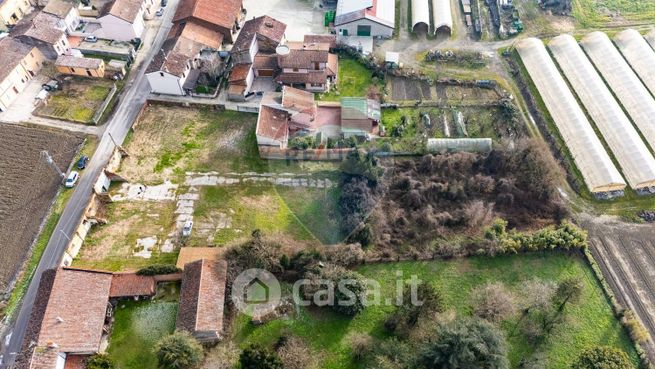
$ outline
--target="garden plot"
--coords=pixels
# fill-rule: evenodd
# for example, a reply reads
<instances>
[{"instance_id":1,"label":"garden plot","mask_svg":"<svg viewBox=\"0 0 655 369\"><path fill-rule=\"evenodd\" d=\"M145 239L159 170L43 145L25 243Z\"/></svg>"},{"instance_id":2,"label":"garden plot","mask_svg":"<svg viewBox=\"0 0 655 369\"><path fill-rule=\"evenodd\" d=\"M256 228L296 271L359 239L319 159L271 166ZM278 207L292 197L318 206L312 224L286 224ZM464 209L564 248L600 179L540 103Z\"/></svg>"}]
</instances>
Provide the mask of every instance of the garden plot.
<instances>
[{"instance_id":1,"label":"garden plot","mask_svg":"<svg viewBox=\"0 0 655 369\"><path fill-rule=\"evenodd\" d=\"M59 168L66 170L84 141L84 137L56 130L4 124L0 124L0 188L0 239L4 240L0 256L0 295L4 292L23 262L33 241L39 232L39 228L61 184L61 179L53 168L49 166L41 156L41 151L48 151Z\"/></svg>"},{"instance_id":2,"label":"garden plot","mask_svg":"<svg viewBox=\"0 0 655 369\"><path fill-rule=\"evenodd\" d=\"M408 78L406 77L395 77L388 77L387 87L391 92L391 99L398 102L407 101L420 101L424 103L442 106L457 105L484 105L496 102L501 97L492 89L481 88L472 85L457 85L441 82L431 83L427 81Z\"/></svg>"},{"instance_id":3,"label":"garden plot","mask_svg":"<svg viewBox=\"0 0 655 369\"><path fill-rule=\"evenodd\" d=\"M94 116L108 96L112 88L113 82L108 80L72 77L72 79L64 82L61 90L51 92L47 104L42 106L35 110L34 114L45 117L71 121L82 123L92 123Z\"/></svg>"}]
</instances>

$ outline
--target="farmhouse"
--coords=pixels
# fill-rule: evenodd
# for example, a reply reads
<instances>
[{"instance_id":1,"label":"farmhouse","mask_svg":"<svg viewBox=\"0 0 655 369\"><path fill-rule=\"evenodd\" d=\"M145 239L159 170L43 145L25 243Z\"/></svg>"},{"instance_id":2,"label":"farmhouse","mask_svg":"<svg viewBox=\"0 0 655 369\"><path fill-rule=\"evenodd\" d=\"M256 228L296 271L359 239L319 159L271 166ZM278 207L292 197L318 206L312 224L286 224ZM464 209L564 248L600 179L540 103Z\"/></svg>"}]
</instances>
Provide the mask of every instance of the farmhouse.
<instances>
[{"instance_id":1,"label":"farmhouse","mask_svg":"<svg viewBox=\"0 0 655 369\"><path fill-rule=\"evenodd\" d=\"M122 298L150 297L155 295L156 289L155 277L141 276L131 273L121 273L113 274L109 272L68 268L46 270L42 275L37 295L20 354L16 357L15 369L42 368L56 368L73 367L73 364L81 363L88 356L101 351L112 321L114 302Z\"/></svg>"},{"instance_id":2,"label":"farmhouse","mask_svg":"<svg viewBox=\"0 0 655 369\"><path fill-rule=\"evenodd\" d=\"M201 23L189 22L174 24L160 52L153 59L146 71L147 78L153 93L176 95L183 95L194 88L199 74L203 72L213 75L221 74L223 66L219 56L215 51L221 48L223 34Z\"/></svg>"},{"instance_id":3,"label":"farmhouse","mask_svg":"<svg viewBox=\"0 0 655 369\"><path fill-rule=\"evenodd\" d=\"M116 0L106 4L99 12L97 21L101 24L101 29L96 33L97 37L120 41L129 41L142 37L145 27L143 18L145 13L152 11L150 10L154 5L154 0Z\"/></svg>"},{"instance_id":4,"label":"farmhouse","mask_svg":"<svg viewBox=\"0 0 655 369\"><path fill-rule=\"evenodd\" d=\"M0 31L7 32L11 26L13 26L19 22L24 16L32 11L32 6L28 0L4 0L0 2Z\"/></svg>"},{"instance_id":5,"label":"farmhouse","mask_svg":"<svg viewBox=\"0 0 655 369\"><path fill-rule=\"evenodd\" d=\"M324 92L329 90L332 83L336 83L338 72L338 56L329 52L330 48L330 43L312 43L299 42L295 43L289 43L289 51L287 55L278 55L277 60L281 72L275 80L282 84L314 92Z\"/></svg>"},{"instance_id":6,"label":"farmhouse","mask_svg":"<svg viewBox=\"0 0 655 369\"><path fill-rule=\"evenodd\" d=\"M41 69L45 58L38 48L30 45L24 44L12 38L8 37L0 40L0 65L4 66L0 70L0 111L5 111L16 98L25 88L29 82Z\"/></svg>"},{"instance_id":7,"label":"farmhouse","mask_svg":"<svg viewBox=\"0 0 655 369\"><path fill-rule=\"evenodd\" d=\"M63 0L50 0L43 10L43 12L53 15L57 17L62 20L66 28L67 33L74 33L80 22L80 16L74 2Z\"/></svg>"},{"instance_id":8,"label":"farmhouse","mask_svg":"<svg viewBox=\"0 0 655 369\"><path fill-rule=\"evenodd\" d=\"M70 46L65 31L66 27L63 21L54 15L40 11L30 14L21 20L12 30L12 36L24 43L37 47L45 57L51 60L55 60L58 55L62 55L68 52Z\"/></svg>"},{"instance_id":9,"label":"farmhouse","mask_svg":"<svg viewBox=\"0 0 655 369\"><path fill-rule=\"evenodd\" d=\"M177 318L177 329L188 331L202 343L216 343L222 338L223 332L224 305L227 275L227 264L226 260L212 261L203 259L185 265L180 295L180 303Z\"/></svg>"},{"instance_id":10,"label":"farmhouse","mask_svg":"<svg viewBox=\"0 0 655 369\"><path fill-rule=\"evenodd\" d=\"M338 34L344 36L368 36L388 38L392 37L395 26L395 0L340 0L337 5L334 27Z\"/></svg>"},{"instance_id":11,"label":"farmhouse","mask_svg":"<svg viewBox=\"0 0 655 369\"><path fill-rule=\"evenodd\" d=\"M315 102L313 93L285 86L281 94L272 92L265 93L261 103L256 130L257 143L261 147L273 147L286 150L291 139L295 137L301 137L313 135L319 138L322 144L323 139L356 136L365 136L378 133L381 111L379 102L364 98L342 98L341 103L325 103L320 105Z\"/></svg>"},{"instance_id":12,"label":"farmhouse","mask_svg":"<svg viewBox=\"0 0 655 369\"><path fill-rule=\"evenodd\" d=\"M67 55L62 55L57 58L55 65L58 72L65 74L79 75L79 76L103 78L105 73L105 64L103 60L94 58L78 57Z\"/></svg>"},{"instance_id":13,"label":"farmhouse","mask_svg":"<svg viewBox=\"0 0 655 369\"><path fill-rule=\"evenodd\" d=\"M224 0L220 1L208 0L182 0L179 5L173 20L173 24L181 24L193 22L204 26L222 34L223 36L223 41L230 44L234 42L234 37L245 14L241 0Z\"/></svg>"}]
</instances>

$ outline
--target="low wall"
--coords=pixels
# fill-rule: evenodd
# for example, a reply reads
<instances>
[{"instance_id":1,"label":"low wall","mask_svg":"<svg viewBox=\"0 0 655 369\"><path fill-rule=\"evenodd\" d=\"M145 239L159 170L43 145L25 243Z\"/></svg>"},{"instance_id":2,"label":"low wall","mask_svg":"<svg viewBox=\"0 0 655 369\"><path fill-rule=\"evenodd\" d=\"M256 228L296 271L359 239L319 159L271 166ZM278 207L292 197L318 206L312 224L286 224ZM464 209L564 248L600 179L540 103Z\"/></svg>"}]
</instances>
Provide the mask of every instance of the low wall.
<instances>
[{"instance_id":1,"label":"low wall","mask_svg":"<svg viewBox=\"0 0 655 369\"><path fill-rule=\"evenodd\" d=\"M281 149L274 147L259 146L259 151L260 157L265 159L282 160L292 160L315 161L341 161L345 159L349 153L356 149L313 149L301 150Z\"/></svg>"}]
</instances>

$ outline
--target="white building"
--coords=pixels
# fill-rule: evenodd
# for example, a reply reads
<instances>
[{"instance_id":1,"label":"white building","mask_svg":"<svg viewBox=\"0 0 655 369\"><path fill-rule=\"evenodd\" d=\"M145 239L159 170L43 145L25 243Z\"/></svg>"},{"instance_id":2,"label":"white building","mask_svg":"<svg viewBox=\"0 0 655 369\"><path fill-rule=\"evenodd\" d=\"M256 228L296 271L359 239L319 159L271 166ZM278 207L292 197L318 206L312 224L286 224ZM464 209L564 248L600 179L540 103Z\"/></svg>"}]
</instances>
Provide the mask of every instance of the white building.
<instances>
[{"instance_id":1,"label":"white building","mask_svg":"<svg viewBox=\"0 0 655 369\"><path fill-rule=\"evenodd\" d=\"M395 26L395 0L340 0L337 5L335 21L334 26L338 34L344 36L370 36L388 38L392 37Z\"/></svg>"},{"instance_id":2,"label":"white building","mask_svg":"<svg viewBox=\"0 0 655 369\"><path fill-rule=\"evenodd\" d=\"M101 30L95 33L98 37L108 39L120 41L130 41L136 38L141 38L145 27L143 18L145 13L149 12L154 3L154 0L116 0L107 10L101 13L97 20L101 25Z\"/></svg>"},{"instance_id":3,"label":"white building","mask_svg":"<svg viewBox=\"0 0 655 369\"><path fill-rule=\"evenodd\" d=\"M50 0L47 5L43 10L43 12L54 15L55 16L62 20L66 28L66 30L69 34L75 32L80 22L80 16L78 11L76 7L71 2L60 0Z\"/></svg>"}]
</instances>

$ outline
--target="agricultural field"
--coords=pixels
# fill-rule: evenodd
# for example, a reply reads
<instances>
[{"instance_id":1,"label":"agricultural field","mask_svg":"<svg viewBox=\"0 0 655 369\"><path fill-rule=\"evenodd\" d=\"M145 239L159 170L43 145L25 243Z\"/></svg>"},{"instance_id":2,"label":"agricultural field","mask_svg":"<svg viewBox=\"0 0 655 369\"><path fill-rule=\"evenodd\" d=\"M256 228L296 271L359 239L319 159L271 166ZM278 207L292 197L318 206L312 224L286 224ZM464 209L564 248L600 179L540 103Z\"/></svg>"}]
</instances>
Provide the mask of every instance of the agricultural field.
<instances>
[{"instance_id":1,"label":"agricultural field","mask_svg":"<svg viewBox=\"0 0 655 369\"><path fill-rule=\"evenodd\" d=\"M254 134L256 115L224 111L198 110L153 105L147 109L123 145L129 154L122 163L119 172L129 183L111 185L110 192L115 201L104 206L99 215L104 224L93 227L73 265L117 271L138 269L149 264L175 262L180 246L224 246L242 242L258 229L273 237L290 249L298 249L314 243L333 244L343 240L339 227L337 203L339 193L337 163L298 163L260 160ZM181 227L189 216L195 221L192 235L182 240ZM145 188L144 195L140 195L139 188Z\"/></svg>"},{"instance_id":2,"label":"agricultural field","mask_svg":"<svg viewBox=\"0 0 655 369\"><path fill-rule=\"evenodd\" d=\"M582 297L565 308L562 322L542 341L535 343L527 331L521 328L521 314L517 312L498 323L508 342L510 367L519 368L522 361L547 363L547 368L560 369L568 368L582 349L595 345L610 345L625 351L635 365L639 360L628 336L614 316L610 306L591 270L581 258L569 255L548 253L550 254L528 254L491 258L478 257L448 261L422 262L409 262L369 265L357 268L358 273L381 283L382 300L393 296L396 271L401 271L406 276L414 274L434 287L442 297L445 311L435 318L419 322L415 332L427 332L434 322L473 315L473 290L489 283L502 283L520 304L525 295L523 289L529 281L540 281L546 284L559 282L568 277L582 281ZM352 319L323 308L301 308L284 319L275 320L260 326L253 325L246 316L238 315L231 335L233 341L242 349L255 342L272 349L281 337L297 337L307 345L310 351L309 356L320 362L322 368L367 368L375 364L375 354L385 344L401 355L404 346L409 344L412 352L417 351L410 338L393 342L383 323L394 310L393 306L380 305L367 307ZM360 360L353 358L353 336L371 335L372 353L365 354ZM211 367L214 356L210 351L205 367ZM226 351L222 345L212 351Z\"/></svg>"},{"instance_id":3,"label":"agricultural field","mask_svg":"<svg viewBox=\"0 0 655 369\"><path fill-rule=\"evenodd\" d=\"M625 26L633 24L642 24L655 21L655 2L648 0L572 0L573 4L573 10L572 14L581 26L587 28L617 26Z\"/></svg>"},{"instance_id":4,"label":"agricultural field","mask_svg":"<svg viewBox=\"0 0 655 369\"><path fill-rule=\"evenodd\" d=\"M42 105L33 113L40 116L88 124L93 123L93 118L109 94L112 88L113 82L105 79L95 79L75 77L69 77L71 80L65 80L62 84L62 89L51 93L46 105Z\"/></svg>"},{"instance_id":5,"label":"agricultural field","mask_svg":"<svg viewBox=\"0 0 655 369\"><path fill-rule=\"evenodd\" d=\"M5 292L9 284L14 278L29 252L31 244L39 233L39 229L61 185L61 179L53 168L49 166L41 156L41 151L48 151L59 168L66 171L80 149L85 137L55 130L15 125L1 124L0 129L0 155L3 159L0 163L0 197L0 238L4 240L3 251L0 257L0 295Z\"/></svg>"}]
</instances>

